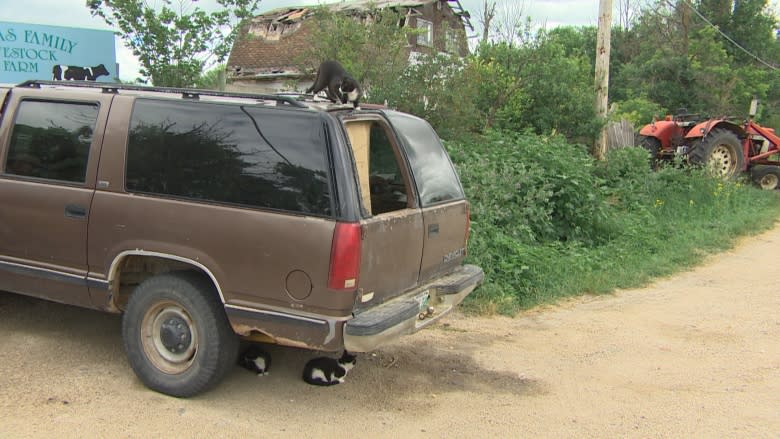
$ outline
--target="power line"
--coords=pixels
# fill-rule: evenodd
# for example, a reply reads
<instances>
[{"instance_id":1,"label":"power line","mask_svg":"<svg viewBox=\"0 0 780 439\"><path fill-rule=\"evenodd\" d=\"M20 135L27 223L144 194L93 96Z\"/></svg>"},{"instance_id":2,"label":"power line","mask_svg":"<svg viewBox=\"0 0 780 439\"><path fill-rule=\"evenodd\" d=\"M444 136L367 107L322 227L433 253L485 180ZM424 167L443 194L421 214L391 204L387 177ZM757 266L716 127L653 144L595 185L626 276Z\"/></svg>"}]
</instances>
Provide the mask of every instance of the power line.
<instances>
[{"instance_id":1,"label":"power line","mask_svg":"<svg viewBox=\"0 0 780 439\"><path fill-rule=\"evenodd\" d=\"M778 67L768 63L738 43L722 31L721 31L719 27L715 25L711 22L692 5L689 0L683 0L683 2L698 16L709 25L715 29L727 40L733 44L744 52L752 57L764 65L768 67L773 70L778 70Z\"/></svg>"}]
</instances>

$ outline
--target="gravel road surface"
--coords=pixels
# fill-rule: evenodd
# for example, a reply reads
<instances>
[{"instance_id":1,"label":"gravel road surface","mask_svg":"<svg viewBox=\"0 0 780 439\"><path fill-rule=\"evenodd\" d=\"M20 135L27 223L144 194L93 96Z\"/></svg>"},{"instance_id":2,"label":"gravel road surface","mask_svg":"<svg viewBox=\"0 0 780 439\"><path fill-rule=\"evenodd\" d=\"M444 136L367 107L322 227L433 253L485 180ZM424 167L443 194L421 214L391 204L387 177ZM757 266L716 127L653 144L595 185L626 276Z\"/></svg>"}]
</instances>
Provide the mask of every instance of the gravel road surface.
<instances>
[{"instance_id":1,"label":"gravel road surface","mask_svg":"<svg viewBox=\"0 0 780 439\"><path fill-rule=\"evenodd\" d=\"M33 437L195 437L200 438L297 437L522 437L780 437L780 228L743 241L732 251L715 256L697 270L657 282L648 288L624 291L608 296L579 298L524 313L515 318L452 315L443 323L370 354L361 354L345 385L324 388L309 386L299 378L304 364L318 353L274 346L268 347L273 359L270 376L258 377L237 367L219 387L194 399L179 400L144 389L128 366L120 342L120 317L0 292L0 438Z\"/></svg>"}]
</instances>

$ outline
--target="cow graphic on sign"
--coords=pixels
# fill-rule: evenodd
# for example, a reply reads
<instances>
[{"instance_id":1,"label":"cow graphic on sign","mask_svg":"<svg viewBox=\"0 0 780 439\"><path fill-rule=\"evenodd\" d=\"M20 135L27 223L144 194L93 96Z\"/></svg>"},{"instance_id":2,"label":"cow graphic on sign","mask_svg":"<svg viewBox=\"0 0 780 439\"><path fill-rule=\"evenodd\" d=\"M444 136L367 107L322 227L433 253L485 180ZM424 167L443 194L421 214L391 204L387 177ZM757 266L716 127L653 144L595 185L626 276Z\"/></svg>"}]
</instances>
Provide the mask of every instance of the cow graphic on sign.
<instances>
[{"instance_id":1,"label":"cow graphic on sign","mask_svg":"<svg viewBox=\"0 0 780 439\"><path fill-rule=\"evenodd\" d=\"M97 78L101 76L108 76L109 72L102 63L97 66L91 67L86 67L62 65L54 65L52 70L53 80L61 81L64 80L79 80L96 81Z\"/></svg>"}]
</instances>

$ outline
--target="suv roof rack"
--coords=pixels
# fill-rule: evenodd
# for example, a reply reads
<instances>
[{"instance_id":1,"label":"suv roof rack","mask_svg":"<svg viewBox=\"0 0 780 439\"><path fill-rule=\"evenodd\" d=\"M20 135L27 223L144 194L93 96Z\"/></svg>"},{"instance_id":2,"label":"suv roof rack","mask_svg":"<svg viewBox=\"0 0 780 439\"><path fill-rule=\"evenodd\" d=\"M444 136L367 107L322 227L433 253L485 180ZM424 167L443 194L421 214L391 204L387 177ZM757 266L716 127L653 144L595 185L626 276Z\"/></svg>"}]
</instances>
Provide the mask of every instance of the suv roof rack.
<instances>
[{"instance_id":1,"label":"suv roof rack","mask_svg":"<svg viewBox=\"0 0 780 439\"><path fill-rule=\"evenodd\" d=\"M348 103L334 102L328 99L315 94L307 93L303 93L292 91L285 91L273 94L277 97L291 99L298 102L304 102L310 106L321 109L326 110L353 109L354 107L352 103Z\"/></svg>"},{"instance_id":2,"label":"suv roof rack","mask_svg":"<svg viewBox=\"0 0 780 439\"><path fill-rule=\"evenodd\" d=\"M299 100L289 96L231 92L225 92L209 90L134 85L114 83L106 83L90 81L62 81L40 80L29 80L17 85L17 87L36 88L41 88L42 85L51 86L76 87L100 89L105 93L109 93L118 94L120 90L159 92L177 94L181 94L183 99L192 99L197 100L201 96L207 96L240 98L260 100L270 100L275 101L280 104L288 105L300 108L308 108L308 106Z\"/></svg>"}]
</instances>

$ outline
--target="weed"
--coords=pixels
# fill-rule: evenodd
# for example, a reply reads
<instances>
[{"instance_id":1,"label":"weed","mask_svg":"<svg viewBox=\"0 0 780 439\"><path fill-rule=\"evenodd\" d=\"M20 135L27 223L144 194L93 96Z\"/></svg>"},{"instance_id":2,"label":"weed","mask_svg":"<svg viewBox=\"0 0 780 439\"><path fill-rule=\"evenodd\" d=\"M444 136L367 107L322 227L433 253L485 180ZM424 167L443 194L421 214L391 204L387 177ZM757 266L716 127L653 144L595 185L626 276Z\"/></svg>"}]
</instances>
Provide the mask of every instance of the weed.
<instances>
[{"instance_id":1,"label":"weed","mask_svg":"<svg viewBox=\"0 0 780 439\"><path fill-rule=\"evenodd\" d=\"M655 278L685 269L699 262L709 253L726 249L740 236L759 232L772 226L780 210L780 197L739 182L723 182L707 176L705 172L676 165L650 171L646 152L636 147L611 151L604 162L593 161L584 148L568 144L561 138L540 137L530 134L489 132L484 137L446 144L459 171L472 208L472 236L469 248L469 261L482 267L486 275L485 283L466 302L467 309L481 313L513 314L519 310L567 296L587 293L598 294L645 284Z\"/></svg>"}]
</instances>

